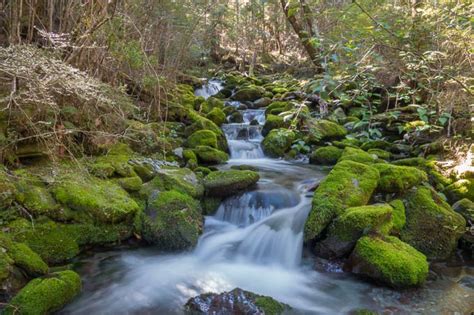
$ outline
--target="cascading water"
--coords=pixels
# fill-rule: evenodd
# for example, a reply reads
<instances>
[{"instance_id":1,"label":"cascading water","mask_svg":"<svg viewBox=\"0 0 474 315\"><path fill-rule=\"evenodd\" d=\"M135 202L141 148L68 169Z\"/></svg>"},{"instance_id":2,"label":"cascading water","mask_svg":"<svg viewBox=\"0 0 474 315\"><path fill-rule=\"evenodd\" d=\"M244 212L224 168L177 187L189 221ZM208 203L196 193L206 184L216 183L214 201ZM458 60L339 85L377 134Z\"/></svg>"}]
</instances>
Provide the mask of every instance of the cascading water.
<instances>
[{"instance_id":1,"label":"cascading water","mask_svg":"<svg viewBox=\"0 0 474 315\"><path fill-rule=\"evenodd\" d=\"M223 87L222 81L215 79L210 79L207 84L204 85L200 88L195 90L195 95L204 97L206 99L213 95L217 94Z\"/></svg>"}]
</instances>

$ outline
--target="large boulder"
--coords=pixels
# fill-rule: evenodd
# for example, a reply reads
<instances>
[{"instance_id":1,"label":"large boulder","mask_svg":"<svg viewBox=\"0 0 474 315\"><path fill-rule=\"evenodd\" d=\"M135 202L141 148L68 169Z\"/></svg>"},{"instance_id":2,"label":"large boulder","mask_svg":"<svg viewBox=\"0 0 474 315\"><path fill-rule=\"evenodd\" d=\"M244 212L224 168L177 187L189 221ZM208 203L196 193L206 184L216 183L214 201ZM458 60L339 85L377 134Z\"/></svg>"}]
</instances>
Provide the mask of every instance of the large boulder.
<instances>
[{"instance_id":1,"label":"large boulder","mask_svg":"<svg viewBox=\"0 0 474 315\"><path fill-rule=\"evenodd\" d=\"M269 133L264 139L262 143L262 147L265 154L271 157L281 157L290 149L292 144L296 137L295 133L291 130L280 128L282 129L272 129Z\"/></svg>"},{"instance_id":2,"label":"large boulder","mask_svg":"<svg viewBox=\"0 0 474 315\"><path fill-rule=\"evenodd\" d=\"M343 150L334 146L327 146L316 149L314 152L311 153L310 158L310 164L332 165L336 164L340 157L342 156Z\"/></svg>"},{"instance_id":3,"label":"large boulder","mask_svg":"<svg viewBox=\"0 0 474 315\"><path fill-rule=\"evenodd\" d=\"M2 210L8 208L12 203L15 199L16 192L16 188L14 184L8 179L8 175L4 172L0 170L0 210Z\"/></svg>"},{"instance_id":4,"label":"large boulder","mask_svg":"<svg viewBox=\"0 0 474 315\"><path fill-rule=\"evenodd\" d=\"M194 148L201 145L209 146L215 148L217 148L217 137L215 133L213 131L209 130L200 130L195 132L188 137L186 141L186 145L191 148Z\"/></svg>"},{"instance_id":5,"label":"large boulder","mask_svg":"<svg viewBox=\"0 0 474 315\"><path fill-rule=\"evenodd\" d=\"M317 144L322 141L339 139L345 137L347 133L346 129L340 125L334 122L327 120L323 120L309 119L306 123L308 130L308 143Z\"/></svg>"},{"instance_id":6,"label":"large boulder","mask_svg":"<svg viewBox=\"0 0 474 315\"><path fill-rule=\"evenodd\" d=\"M342 153L341 158L338 160L341 161L348 160L365 164L372 164L377 160L377 156L375 155L370 154L358 148L350 147L346 147Z\"/></svg>"},{"instance_id":7,"label":"large boulder","mask_svg":"<svg viewBox=\"0 0 474 315\"><path fill-rule=\"evenodd\" d=\"M221 197L230 196L235 194L242 190L246 189L251 186L255 184L259 179L259 174L256 172L248 170L230 170L226 171L217 171L213 172L206 176L204 180L204 184L205 190L207 196L217 197Z\"/></svg>"},{"instance_id":8,"label":"large boulder","mask_svg":"<svg viewBox=\"0 0 474 315\"><path fill-rule=\"evenodd\" d=\"M151 196L145 211L139 215L135 222L136 230L140 232L144 240L152 244L159 246L159 248L169 250L180 250L189 248L195 246L202 231L203 223L200 206L198 201L187 195L175 190L158 192L156 196Z\"/></svg>"},{"instance_id":9,"label":"large boulder","mask_svg":"<svg viewBox=\"0 0 474 315\"><path fill-rule=\"evenodd\" d=\"M185 136L188 137L192 135L195 132L199 130L209 130L215 133L217 140L218 149L225 151L227 151L228 147L226 138L222 130L211 120L201 116L197 112L193 111L189 111L188 119L192 122L191 125L187 126L184 131Z\"/></svg>"},{"instance_id":10,"label":"large boulder","mask_svg":"<svg viewBox=\"0 0 474 315\"><path fill-rule=\"evenodd\" d=\"M54 218L58 218L61 216L59 206L43 183L37 178L33 176L24 174L20 175L18 173L18 179L15 184L17 189L16 200L24 206L33 216L37 217L41 215L45 215Z\"/></svg>"},{"instance_id":11,"label":"large boulder","mask_svg":"<svg viewBox=\"0 0 474 315\"><path fill-rule=\"evenodd\" d=\"M366 205L375 189L379 179L379 172L371 166L351 161L343 161L338 163L325 179L321 182L313 197L312 209L305 224L305 241L313 240L330 224L332 220L343 213L346 208Z\"/></svg>"},{"instance_id":12,"label":"large boulder","mask_svg":"<svg viewBox=\"0 0 474 315\"><path fill-rule=\"evenodd\" d=\"M431 188L422 186L413 188L407 195L405 200L406 210L406 223L400 234L402 240L407 243L416 248L423 253L430 259L446 259L453 253L456 248L458 240L464 233L466 224L465 219L459 214L453 211L451 207Z\"/></svg>"},{"instance_id":13,"label":"large boulder","mask_svg":"<svg viewBox=\"0 0 474 315\"><path fill-rule=\"evenodd\" d=\"M69 302L81 291L81 280L78 274L72 271L67 270L50 274L45 277L32 280L12 299L3 314L49 314L59 310L65 306Z\"/></svg>"},{"instance_id":14,"label":"large boulder","mask_svg":"<svg viewBox=\"0 0 474 315\"><path fill-rule=\"evenodd\" d=\"M243 102L246 101L255 101L259 99L264 95L265 91L263 88L255 86L247 86L249 87L244 87L238 90L232 95L232 99Z\"/></svg>"},{"instance_id":15,"label":"large boulder","mask_svg":"<svg viewBox=\"0 0 474 315\"><path fill-rule=\"evenodd\" d=\"M209 146L208 146L201 145L194 148L193 151L197 157L199 162L203 164L210 165L221 164L227 161L229 158L228 154L224 152Z\"/></svg>"},{"instance_id":16,"label":"large boulder","mask_svg":"<svg viewBox=\"0 0 474 315\"><path fill-rule=\"evenodd\" d=\"M143 196L148 197L155 191L177 190L182 193L189 195L194 198L200 198L204 192L204 187L201 181L194 172L187 168L168 168L161 168L153 179L144 185L140 193Z\"/></svg>"},{"instance_id":17,"label":"large boulder","mask_svg":"<svg viewBox=\"0 0 474 315\"><path fill-rule=\"evenodd\" d=\"M285 122L283 118L283 117L275 115L270 114L268 115L267 115L265 123L262 129L262 136L266 136L271 130L281 128L285 128L289 127L289 122Z\"/></svg>"},{"instance_id":18,"label":"large boulder","mask_svg":"<svg viewBox=\"0 0 474 315\"><path fill-rule=\"evenodd\" d=\"M357 244L349 260L348 266L353 273L367 277L386 285L396 288L404 288L422 285L428 274L429 267L425 256L414 248L395 237L388 236L382 237L375 237L365 236L358 240Z\"/></svg>"},{"instance_id":19,"label":"large boulder","mask_svg":"<svg viewBox=\"0 0 474 315\"><path fill-rule=\"evenodd\" d=\"M474 180L472 179L461 179L448 186L445 191L447 196L451 201L455 202L464 198L466 198L474 202Z\"/></svg>"},{"instance_id":20,"label":"large boulder","mask_svg":"<svg viewBox=\"0 0 474 315\"><path fill-rule=\"evenodd\" d=\"M388 234L392 228L392 207L387 204L372 205L349 208L344 211L344 213L337 217L330 226L328 231L327 238L316 244L316 253L323 257L328 259L339 258L351 252L357 241L363 235L370 232L377 232L383 234Z\"/></svg>"},{"instance_id":21,"label":"large boulder","mask_svg":"<svg viewBox=\"0 0 474 315\"><path fill-rule=\"evenodd\" d=\"M206 118L214 122L219 127L226 122L226 116L222 109L218 108L213 108L206 116Z\"/></svg>"},{"instance_id":22,"label":"large boulder","mask_svg":"<svg viewBox=\"0 0 474 315\"><path fill-rule=\"evenodd\" d=\"M206 293L192 298L188 300L185 306L185 313L194 315L203 314L223 315L232 314L261 315L275 315L282 314L290 310L290 306L277 301L270 297L257 294L237 288L231 291L218 294L214 293Z\"/></svg>"},{"instance_id":23,"label":"large boulder","mask_svg":"<svg viewBox=\"0 0 474 315\"><path fill-rule=\"evenodd\" d=\"M423 182L428 180L427 174L424 171L414 167L404 166L399 166L386 163L378 163L373 166L378 169L380 173L380 180L378 184L378 190L388 193L401 193L406 191L412 187L419 185Z\"/></svg>"}]
</instances>

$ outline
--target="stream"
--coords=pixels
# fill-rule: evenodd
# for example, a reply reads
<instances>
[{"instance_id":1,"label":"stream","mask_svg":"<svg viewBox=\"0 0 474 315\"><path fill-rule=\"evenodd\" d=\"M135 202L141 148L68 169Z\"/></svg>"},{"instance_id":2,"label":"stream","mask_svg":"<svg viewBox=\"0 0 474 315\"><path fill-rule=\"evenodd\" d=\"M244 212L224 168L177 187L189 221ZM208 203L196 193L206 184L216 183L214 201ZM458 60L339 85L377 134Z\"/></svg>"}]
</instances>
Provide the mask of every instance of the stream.
<instances>
[{"instance_id":1,"label":"stream","mask_svg":"<svg viewBox=\"0 0 474 315\"><path fill-rule=\"evenodd\" d=\"M238 124L226 124L222 128L228 140L231 159L220 169L227 169L234 165L249 165L258 169L261 179L254 189L224 200L214 215L205 217L204 231L196 248L187 252L169 254L160 252L153 248L127 249L98 253L81 259L76 265L76 269L82 276L84 285L82 294L60 314L183 314L182 307L189 298L203 293L228 291L237 287L260 294L268 295L293 307L291 314L345 314L357 308L368 308L393 314L419 313L424 314L457 312L461 315L464 310L474 306L474 271L473 267L440 266L449 276L436 276L421 289L398 291L370 284L342 271L340 265L320 260L303 250L303 226L311 207L311 188L326 176L328 169L295 161L287 161L265 158L260 144L262 140L261 129L265 119L264 110L249 109L241 111L245 122ZM221 87L219 81L210 81L209 85L196 91L196 95L207 96L217 93ZM226 106L239 106L234 101ZM250 125L251 121L257 121L259 125Z\"/></svg>"}]
</instances>

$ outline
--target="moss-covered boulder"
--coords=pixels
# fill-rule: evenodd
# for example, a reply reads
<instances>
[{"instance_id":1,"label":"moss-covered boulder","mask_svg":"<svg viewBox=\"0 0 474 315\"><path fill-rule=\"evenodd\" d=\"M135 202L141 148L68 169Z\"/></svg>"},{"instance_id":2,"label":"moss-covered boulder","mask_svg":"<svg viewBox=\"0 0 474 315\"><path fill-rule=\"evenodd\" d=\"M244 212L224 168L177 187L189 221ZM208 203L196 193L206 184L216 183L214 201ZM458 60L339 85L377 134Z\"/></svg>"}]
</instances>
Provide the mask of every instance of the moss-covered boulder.
<instances>
[{"instance_id":1,"label":"moss-covered boulder","mask_svg":"<svg viewBox=\"0 0 474 315\"><path fill-rule=\"evenodd\" d=\"M128 192L132 192L130 193L136 192L141 190L143 183L142 179L138 176L135 176L131 177L121 178L117 181L122 188Z\"/></svg>"},{"instance_id":2,"label":"moss-covered boulder","mask_svg":"<svg viewBox=\"0 0 474 315\"><path fill-rule=\"evenodd\" d=\"M189 299L184 307L185 311L185 314L191 315L206 314L261 314L274 315L285 314L291 310L291 307L268 296L264 296L240 289L241 288L236 288L231 291L218 294L214 293L206 293Z\"/></svg>"},{"instance_id":3,"label":"moss-covered boulder","mask_svg":"<svg viewBox=\"0 0 474 315\"><path fill-rule=\"evenodd\" d=\"M447 187L446 186L445 192L449 199L453 202L455 202L464 198L466 198L472 201L474 201L474 180L472 179L463 179L455 182Z\"/></svg>"},{"instance_id":4,"label":"moss-covered boulder","mask_svg":"<svg viewBox=\"0 0 474 315\"><path fill-rule=\"evenodd\" d=\"M316 253L325 258L331 259L341 257L351 252L359 238L365 234L372 232L377 232L383 234L388 234L392 228L392 207L387 204L372 205L349 208L344 211L344 213L337 217L330 226L328 232L327 237L316 245Z\"/></svg>"},{"instance_id":5,"label":"moss-covered boulder","mask_svg":"<svg viewBox=\"0 0 474 315\"><path fill-rule=\"evenodd\" d=\"M417 286L423 284L428 274L429 267L425 256L414 248L395 237L387 236L383 237L374 237L367 236L360 238L350 258L349 266L353 273L367 277L377 282L396 288L403 288Z\"/></svg>"},{"instance_id":6,"label":"moss-covered boulder","mask_svg":"<svg viewBox=\"0 0 474 315\"><path fill-rule=\"evenodd\" d=\"M187 118L193 123L186 127L183 134L187 137L191 136L195 132L201 130L208 130L213 131L217 138L217 146L219 150L227 151L228 147L226 138L222 130L212 121L206 118L201 116L195 111L190 111Z\"/></svg>"},{"instance_id":7,"label":"moss-covered boulder","mask_svg":"<svg viewBox=\"0 0 474 315\"><path fill-rule=\"evenodd\" d=\"M227 161L229 158L228 154L224 152L209 146L205 146L201 145L194 148L193 150L197 157L199 162L206 165L210 165L221 164Z\"/></svg>"},{"instance_id":8,"label":"moss-covered boulder","mask_svg":"<svg viewBox=\"0 0 474 315\"><path fill-rule=\"evenodd\" d=\"M89 169L92 174L100 178L108 178L114 176L124 177L128 177L136 175L131 164L129 164L129 161L133 155L133 152L128 145L121 143L117 143L112 147L106 155L98 157L92 165L90 165Z\"/></svg>"},{"instance_id":9,"label":"moss-covered boulder","mask_svg":"<svg viewBox=\"0 0 474 315\"><path fill-rule=\"evenodd\" d=\"M186 145L191 148L194 148L201 145L208 146L215 148L217 148L217 138L216 134L212 131L208 130L200 130L193 133L193 134L189 136L186 142Z\"/></svg>"},{"instance_id":10,"label":"moss-covered boulder","mask_svg":"<svg viewBox=\"0 0 474 315\"><path fill-rule=\"evenodd\" d=\"M389 152L382 149L369 149L367 152L372 155L376 155L378 159L388 160L391 158L392 154Z\"/></svg>"},{"instance_id":11,"label":"moss-covered boulder","mask_svg":"<svg viewBox=\"0 0 474 315\"><path fill-rule=\"evenodd\" d=\"M50 274L42 278L38 278L31 281L10 301L9 306L5 309L3 314L49 314L59 310L65 306L69 302L81 291L81 279L77 273L68 270Z\"/></svg>"},{"instance_id":12,"label":"moss-covered boulder","mask_svg":"<svg viewBox=\"0 0 474 315\"><path fill-rule=\"evenodd\" d=\"M380 179L378 185L378 190L388 193L401 193L406 191L414 186L419 185L423 182L428 180L427 174L424 171L414 167L404 166L399 166L386 163L378 163L373 166L378 169L380 174Z\"/></svg>"},{"instance_id":13,"label":"moss-covered boulder","mask_svg":"<svg viewBox=\"0 0 474 315\"><path fill-rule=\"evenodd\" d=\"M295 133L291 130L280 128L282 129L272 129L269 133L264 139L262 143L262 147L265 154L271 157L281 157L290 149L292 144L296 137Z\"/></svg>"},{"instance_id":14,"label":"moss-covered boulder","mask_svg":"<svg viewBox=\"0 0 474 315\"><path fill-rule=\"evenodd\" d=\"M22 172L16 175L19 179L14 183L17 189L16 200L24 206L32 215L36 217L41 215L45 215L54 218L60 218L60 211L59 206L43 183L39 179L34 176L25 174Z\"/></svg>"},{"instance_id":15,"label":"moss-covered boulder","mask_svg":"<svg viewBox=\"0 0 474 315\"><path fill-rule=\"evenodd\" d=\"M16 192L16 188L14 184L8 179L8 174L7 176L6 172L0 170L0 210L2 210L8 208L12 203L15 199Z\"/></svg>"},{"instance_id":16,"label":"moss-covered boulder","mask_svg":"<svg viewBox=\"0 0 474 315\"><path fill-rule=\"evenodd\" d=\"M334 122L327 120L323 120L311 119L306 122L306 126L308 130L307 142L313 144L317 144L322 141L339 139L345 137L347 133L346 129L340 125Z\"/></svg>"},{"instance_id":17,"label":"moss-covered boulder","mask_svg":"<svg viewBox=\"0 0 474 315\"><path fill-rule=\"evenodd\" d=\"M392 233L398 235L405 225L406 223L406 219L405 206L402 200L398 199L397 199L390 201L390 205L393 209L392 214L392 218L393 226Z\"/></svg>"},{"instance_id":18,"label":"moss-covered boulder","mask_svg":"<svg viewBox=\"0 0 474 315\"><path fill-rule=\"evenodd\" d=\"M211 173L205 177L204 182L205 191L207 196L216 197L221 197L230 196L235 194L242 190L246 189L251 186L255 184L259 179L259 174L253 171L247 170L229 170L227 171L216 171Z\"/></svg>"},{"instance_id":19,"label":"moss-covered boulder","mask_svg":"<svg viewBox=\"0 0 474 315\"><path fill-rule=\"evenodd\" d=\"M338 163L325 179L321 182L313 197L312 205L312 209L305 224L304 236L306 241L314 240L331 222L334 218L343 213L346 208L366 205L377 185L379 178L379 172L371 166L351 161L343 161Z\"/></svg>"},{"instance_id":20,"label":"moss-covered boulder","mask_svg":"<svg viewBox=\"0 0 474 315\"><path fill-rule=\"evenodd\" d=\"M373 140L371 141L364 142L361 146L361 149L365 150L376 149L389 150L392 144L384 140Z\"/></svg>"},{"instance_id":21,"label":"moss-covered boulder","mask_svg":"<svg viewBox=\"0 0 474 315\"><path fill-rule=\"evenodd\" d=\"M80 211L94 219L94 221L105 223L117 223L131 219L139 209L139 205L130 197L124 189L114 182L106 180L102 180L84 175L69 175L61 177L54 186L53 195L58 202L76 211Z\"/></svg>"},{"instance_id":22,"label":"moss-covered boulder","mask_svg":"<svg viewBox=\"0 0 474 315\"><path fill-rule=\"evenodd\" d=\"M276 102L272 102L266 109L265 113L267 116L272 115L278 115L283 112L291 110L295 106L291 103L286 101L274 101Z\"/></svg>"},{"instance_id":23,"label":"moss-covered boulder","mask_svg":"<svg viewBox=\"0 0 474 315\"><path fill-rule=\"evenodd\" d=\"M310 163L313 164L332 165L336 164L340 157L342 156L343 150L334 146L325 146L327 147L322 147L317 149L311 153L310 158Z\"/></svg>"},{"instance_id":24,"label":"moss-covered boulder","mask_svg":"<svg viewBox=\"0 0 474 315\"><path fill-rule=\"evenodd\" d=\"M462 215L470 224L474 224L474 202L466 198L465 198L458 201L452 206L453 210Z\"/></svg>"},{"instance_id":25,"label":"moss-covered boulder","mask_svg":"<svg viewBox=\"0 0 474 315\"><path fill-rule=\"evenodd\" d=\"M284 121L283 117L275 115L271 114L267 115L265 123L262 129L262 136L266 136L271 130L281 128L285 128L289 127L289 123Z\"/></svg>"},{"instance_id":26,"label":"moss-covered boulder","mask_svg":"<svg viewBox=\"0 0 474 315\"><path fill-rule=\"evenodd\" d=\"M461 215L453 211L451 207L433 190L427 187L421 186L413 188L407 195L405 200L406 212L406 223L400 234L401 239L405 242L416 248L423 253L430 259L446 259L454 252L458 241L465 231L466 222Z\"/></svg>"},{"instance_id":27,"label":"moss-covered boulder","mask_svg":"<svg viewBox=\"0 0 474 315\"><path fill-rule=\"evenodd\" d=\"M372 164L377 160L377 156L375 155L370 154L358 148L348 147L346 147L343 152L339 161L343 161L348 160L365 164Z\"/></svg>"},{"instance_id":28,"label":"moss-covered boulder","mask_svg":"<svg viewBox=\"0 0 474 315\"><path fill-rule=\"evenodd\" d=\"M187 195L175 190L159 192L156 197L151 199L146 210L138 216L135 222L136 229L141 235L143 239L152 244L159 246L159 248L169 250L179 250L189 248L195 246L202 231L203 223L200 206L198 201Z\"/></svg>"},{"instance_id":29,"label":"moss-covered boulder","mask_svg":"<svg viewBox=\"0 0 474 315\"><path fill-rule=\"evenodd\" d=\"M194 172L187 168L168 168L160 169L154 179L144 185L140 195L149 197L153 191L158 191L175 190L195 198L201 198L204 192L204 187L201 181Z\"/></svg>"},{"instance_id":30,"label":"moss-covered boulder","mask_svg":"<svg viewBox=\"0 0 474 315\"><path fill-rule=\"evenodd\" d=\"M238 90L232 95L232 99L243 102L244 101L254 101L261 98L264 95L265 91L263 88L255 86L248 86L250 87L245 87Z\"/></svg>"},{"instance_id":31,"label":"moss-covered boulder","mask_svg":"<svg viewBox=\"0 0 474 315\"><path fill-rule=\"evenodd\" d=\"M217 126L221 126L222 124L226 122L226 116L222 109L218 108L213 108L206 116L206 118L210 120L216 124Z\"/></svg>"}]
</instances>

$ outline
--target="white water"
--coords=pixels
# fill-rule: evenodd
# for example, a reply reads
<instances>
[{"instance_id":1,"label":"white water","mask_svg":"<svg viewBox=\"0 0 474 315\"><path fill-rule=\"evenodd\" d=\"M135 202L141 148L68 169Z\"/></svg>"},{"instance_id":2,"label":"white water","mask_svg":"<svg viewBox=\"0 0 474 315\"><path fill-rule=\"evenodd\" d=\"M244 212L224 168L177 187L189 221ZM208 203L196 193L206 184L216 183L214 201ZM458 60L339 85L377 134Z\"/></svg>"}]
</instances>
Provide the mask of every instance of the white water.
<instances>
[{"instance_id":1,"label":"white water","mask_svg":"<svg viewBox=\"0 0 474 315\"><path fill-rule=\"evenodd\" d=\"M195 95L204 97L206 99L213 95L217 94L221 89L222 91L223 86L221 81L216 79L210 79L207 84L198 89L195 90Z\"/></svg>"}]
</instances>

